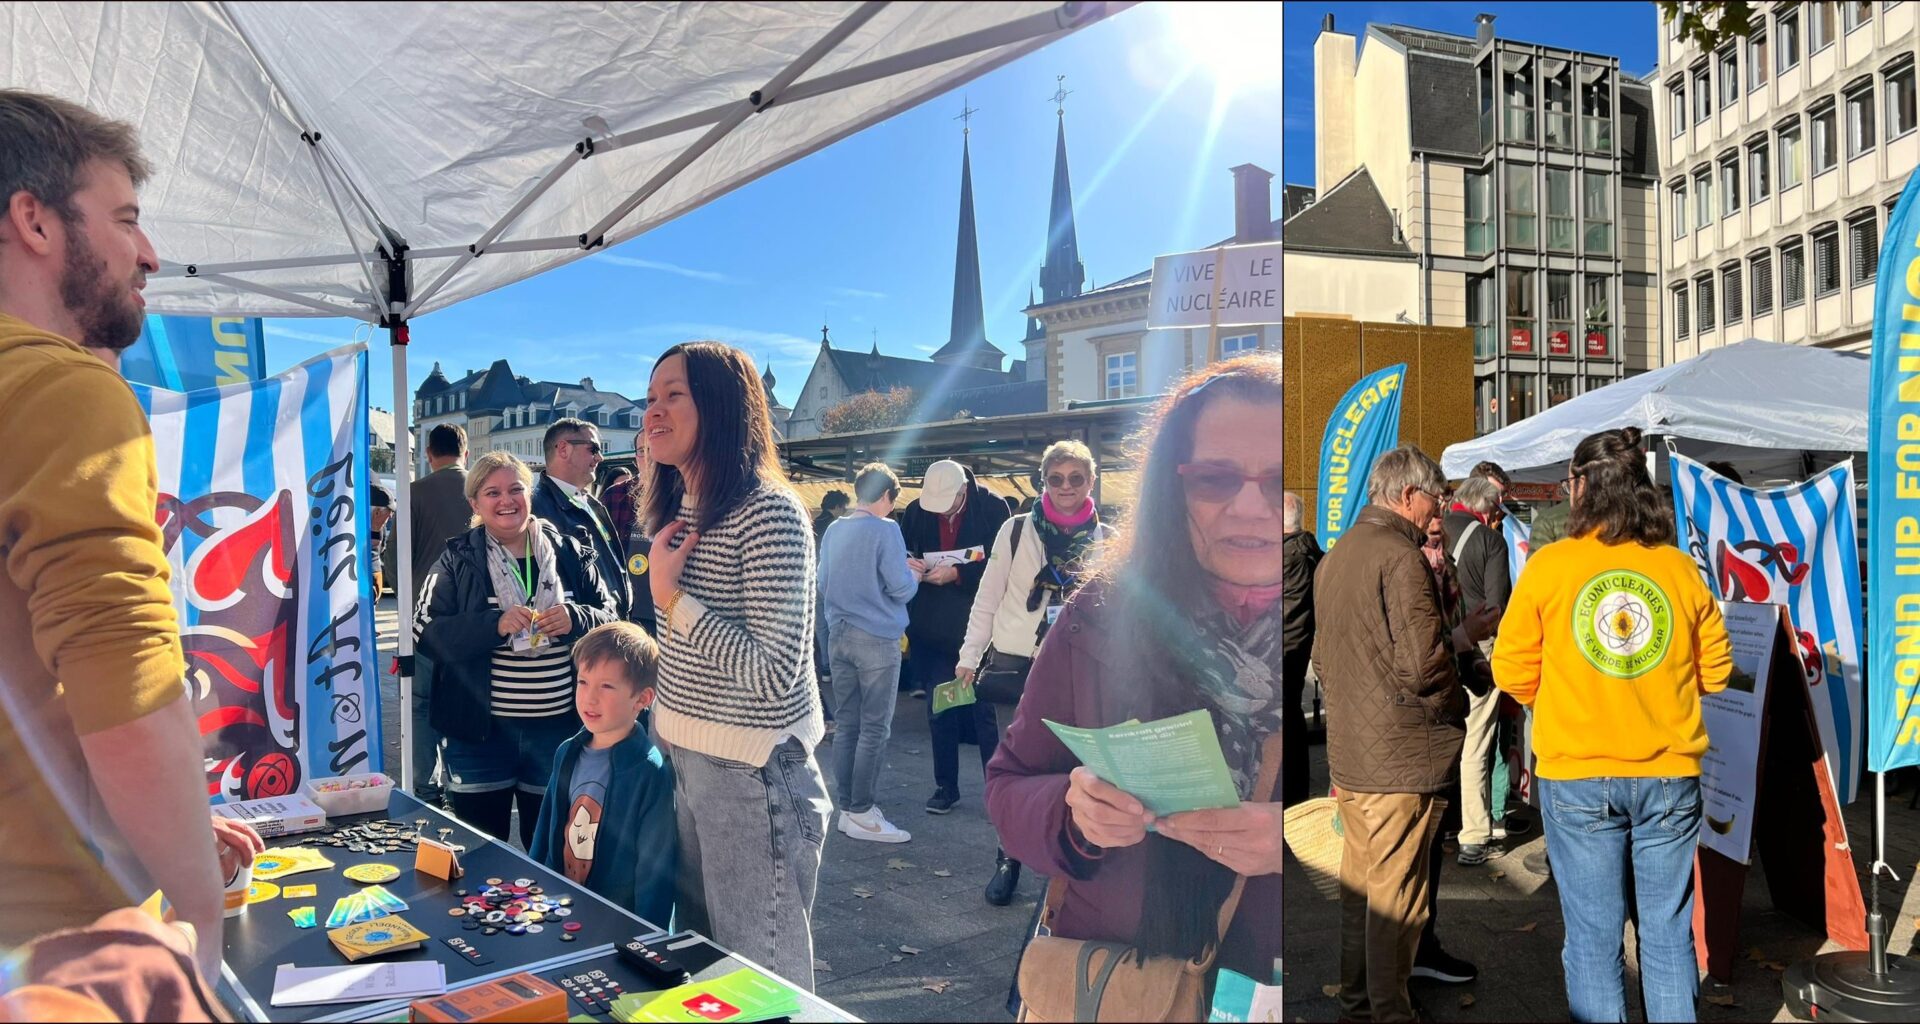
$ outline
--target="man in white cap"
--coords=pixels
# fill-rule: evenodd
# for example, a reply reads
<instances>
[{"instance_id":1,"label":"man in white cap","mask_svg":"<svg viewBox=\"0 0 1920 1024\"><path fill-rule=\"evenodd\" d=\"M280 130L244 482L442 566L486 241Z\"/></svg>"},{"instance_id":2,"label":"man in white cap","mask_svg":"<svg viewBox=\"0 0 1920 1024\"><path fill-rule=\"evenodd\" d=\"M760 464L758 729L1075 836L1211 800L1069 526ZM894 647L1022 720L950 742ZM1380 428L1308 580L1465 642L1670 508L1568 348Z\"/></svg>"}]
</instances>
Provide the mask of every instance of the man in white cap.
<instances>
[{"instance_id":1,"label":"man in white cap","mask_svg":"<svg viewBox=\"0 0 1920 1024\"><path fill-rule=\"evenodd\" d=\"M909 670L914 688L923 691L953 678L975 596L985 571L990 546L1009 513L1004 502L976 482L970 471L956 461L942 460L932 463L924 474L920 496L901 513L901 529L910 560L922 574L922 584L908 607ZM925 806L929 814L949 814L958 799L958 751L964 719L970 717L984 767L998 746L998 727L993 704L982 701L934 715L928 702L937 789Z\"/></svg>"}]
</instances>

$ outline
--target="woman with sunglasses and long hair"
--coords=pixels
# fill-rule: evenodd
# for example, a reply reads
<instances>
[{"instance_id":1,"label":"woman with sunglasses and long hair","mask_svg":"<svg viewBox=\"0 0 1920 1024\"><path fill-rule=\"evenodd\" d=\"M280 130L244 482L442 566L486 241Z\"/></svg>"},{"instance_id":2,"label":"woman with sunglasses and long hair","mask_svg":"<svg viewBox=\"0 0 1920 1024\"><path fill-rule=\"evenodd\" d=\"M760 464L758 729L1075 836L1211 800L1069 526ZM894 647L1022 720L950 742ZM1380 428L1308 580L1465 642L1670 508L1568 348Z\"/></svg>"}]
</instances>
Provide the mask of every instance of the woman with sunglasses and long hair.
<instances>
[{"instance_id":1,"label":"woman with sunglasses and long hair","mask_svg":"<svg viewBox=\"0 0 1920 1024\"><path fill-rule=\"evenodd\" d=\"M1571 1020L1624 1021L1626 1009L1623 940L1629 890L1637 906L1636 943L1647 1020L1694 1021L1699 978L1693 937L1693 868L1701 813L1700 764L1710 742L1702 718L1702 697L1727 686L1732 656L1720 610L1690 556L1676 545L1672 506L1654 489L1634 427L1591 434L1576 447L1567 475L1572 503L1566 538L1532 553L1502 619L1491 663L1496 685L1533 711L1533 741L1549 857L1557 877L1578 882L1558 887L1567 930L1562 956Z\"/></svg>"},{"instance_id":2,"label":"woman with sunglasses and long hair","mask_svg":"<svg viewBox=\"0 0 1920 1024\"><path fill-rule=\"evenodd\" d=\"M764 386L748 355L725 344L701 342L672 346L654 364L644 422L652 469L643 491L645 518L653 537L649 578L662 657L654 726L673 754L682 874L675 914L681 922L810 991L814 988L811 913L831 805L813 752L825 732L811 656L815 603L815 547L808 513L778 467Z\"/></svg>"},{"instance_id":3,"label":"woman with sunglasses and long hair","mask_svg":"<svg viewBox=\"0 0 1920 1024\"><path fill-rule=\"evenodd\" d=\"M1053 878L1048 900L1051 936L1135 946L1143 956L1197 957L1216 949L1218 964L1271 984L1281 955L1281 814L1277 786L1282 698L1282 387L1278 356L1259 354L1215 364L1180 382L1164 400L1144 435L1139 501L1127 532L1108 543L1098 576L1074 593L1039 647L1013 724L988 769L988 807L1006 853ZM1179 813L1156 819L1136 797L1092 775L1048 728L1045 720L1088 728L1159 719L1199 709L1209 712L1241 804L1237 808ZM1031 950L1022 968L1021 996L1031 1003L1055 981L1039 977ZM1234 903L1223 938L1220 921L1229 903Z\"/></svg>"},{"instance_id":4,"label":"woman with sunglasses and long hair","mask_svg":"<svg viewBox=\"0 0 1920 1024\"><path fill-rule=\"evenodd\" d=\"M1088 576L1101 546L1113 529L1101 522L1092 495L1098 472L1091 450L1081 441L1064 439L1049 446L1042 455L1041 472L1044 488L1040 501L1027 513L1009 518L995 536L982 580L974 600L956 671L958 678L972 683L984 667L989 681L1000 681L999 689L981 691L982 698L1017 703L1035 651L1071 595ZM984 897L995 906L1008 906L1018 885L1021 864L1001 851Z\"/></svg>"}]
</instances>

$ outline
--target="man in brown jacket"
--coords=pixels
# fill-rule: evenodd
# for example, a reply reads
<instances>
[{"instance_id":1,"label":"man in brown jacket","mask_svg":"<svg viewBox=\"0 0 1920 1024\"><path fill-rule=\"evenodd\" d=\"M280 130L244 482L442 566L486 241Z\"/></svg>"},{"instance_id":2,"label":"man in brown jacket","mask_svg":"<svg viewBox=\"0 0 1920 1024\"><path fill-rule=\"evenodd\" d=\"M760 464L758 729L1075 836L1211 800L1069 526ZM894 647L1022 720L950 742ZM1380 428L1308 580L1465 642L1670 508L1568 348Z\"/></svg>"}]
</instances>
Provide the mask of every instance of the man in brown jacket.
<instances>
[{"instance_id":1,"label":"man in brown jacket","mask_svg":"<svg viewBox=\"0 0 1920 1024\"><path fill-rule=\"evenodd\" d=\"M1442 509L1446 482L1438 466L1417 448L1404 445L1380 457L1371 469L1367 504L1322 562L1314 582L1318 628L1312 659L1325 691L1328 759L1344 838L1342 889L1341 1017L1382 1022L1415 1019L1407 984L1428 910L1428 854L1446 804L1441 794L1455 777L1464 734L1465 696L1457 676L1455 654L1491 632L1494 620L1484 613L1450 632L1421 547L1428 525Z\"/></svg>"}]
</instances>

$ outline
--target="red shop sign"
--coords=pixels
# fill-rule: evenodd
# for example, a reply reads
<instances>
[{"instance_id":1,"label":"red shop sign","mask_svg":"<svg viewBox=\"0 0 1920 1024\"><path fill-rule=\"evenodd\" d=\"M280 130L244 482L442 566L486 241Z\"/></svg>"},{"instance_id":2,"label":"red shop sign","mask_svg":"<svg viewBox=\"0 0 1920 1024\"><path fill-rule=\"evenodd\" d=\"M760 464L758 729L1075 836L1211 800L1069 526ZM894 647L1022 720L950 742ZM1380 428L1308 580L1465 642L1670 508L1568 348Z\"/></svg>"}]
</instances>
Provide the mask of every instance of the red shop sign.
<instances>
[{"instance_id":1,"label":"red shop sign","mask_svg":"<svg viewBox=\"0 0 1920 1024\"><path fill-rule=\"evenodd\" d=\"M1552 333L1549 339L1549 350L1551 355L1571 355L1571 340L1568 332L1563 330Z\"/></svg>"},{"instance_id":2,"label":"red shop sign","mask_svg":"<svg viewBox=\"0 0 1920 1024\"><path fill-rule=\"evenodd\" d=\"M1532 333L1530 329L1520 328L1510 329L1509 346L1511 352L1521 354L1531 354L1533 350Z\"/></svg>"},{"instance_id":3,"label":"red shop sign","mask_svg":"<svg viewBox=\"0 0 1920 1024\"><path fill-rule=\"evenodd\" d=\"M1605 332L1593 331L1586 334L1586 356L1604 358L1608 356L1608 339Z\"/></svg>"}]
</instances>

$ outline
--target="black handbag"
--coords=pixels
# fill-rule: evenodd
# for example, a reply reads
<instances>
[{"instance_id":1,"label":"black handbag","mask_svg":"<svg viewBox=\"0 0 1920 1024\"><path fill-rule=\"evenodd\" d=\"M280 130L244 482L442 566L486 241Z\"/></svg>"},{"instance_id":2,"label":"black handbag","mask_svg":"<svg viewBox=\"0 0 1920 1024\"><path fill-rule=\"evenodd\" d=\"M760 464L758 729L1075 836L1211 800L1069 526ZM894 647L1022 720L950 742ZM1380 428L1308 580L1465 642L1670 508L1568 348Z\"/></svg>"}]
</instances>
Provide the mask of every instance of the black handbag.
<instances>
[{"instance_id":1,"label":"black handbag","mask_svg":"<svg viewBox=\"0 0 1920 1024\"><path fill-rule=\"evenodd\" d=\"M975 694L977 700L995 704L1017 705L1022 697L1033 658L1005 654L989 647L975 678Z\"/></svg>"}]
</instances>

